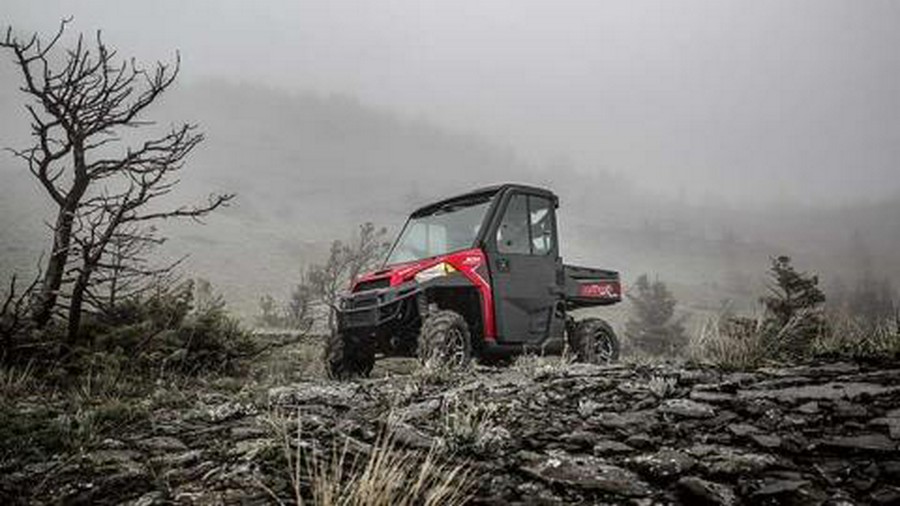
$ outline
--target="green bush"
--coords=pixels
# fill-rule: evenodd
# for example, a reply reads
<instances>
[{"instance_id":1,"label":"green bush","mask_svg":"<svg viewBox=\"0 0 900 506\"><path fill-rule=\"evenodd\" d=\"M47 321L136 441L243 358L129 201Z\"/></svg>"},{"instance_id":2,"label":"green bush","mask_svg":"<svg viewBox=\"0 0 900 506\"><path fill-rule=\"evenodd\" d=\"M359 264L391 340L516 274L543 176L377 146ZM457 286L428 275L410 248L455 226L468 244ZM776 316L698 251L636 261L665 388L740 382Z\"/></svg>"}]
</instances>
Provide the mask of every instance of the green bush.
<instances>
[{"instance_id":1,"label":"green bush","mask_svg":"<svg viewBox=\"0 0 900 506\"><path fill-rule=\"evenodd\" d=\"M677 302L665 283L657 279L651 282L645 273L637 279L631 292L628 297L632 305L632 318L626 323L626 336L630 344L640 351L653 355L679 355L689 342L684 330L683 318L675 318L675 307Z\"/></svg>"},{"instance_id":2,"label":"green bush","mask_svg":"<svg viewBox=\"0 0 900 506\"><path fill-rule=\"evenodd\" d=\"M768 286L770 295L760 298L765 307L764 329L766 338L770 341L767 347L778 358L799 358L808 354L814 342L826 329L824 313L825 296L818 285L818 276L796 271L787 256L780 256L772 259L772 265L769 272L771 280Z\"/></svg>"},{"instance_id":3,"label":"green bush","mask_svg":"<svg viewBox=\"0 0 900 506\"><path fill-rule=\"evenodd\" d=\"M256 352L257 346L248 332L243 329L237 320L229 315L220 296L215 295L207 282L189 281L169 290L158 290L149 296L125 301L108 314L98 318L84 329L91 333L92 346L82 352L94 360L103 354L122 358L120 366L146 373L160 374L169 373L196 375L212 373L223 374L236 374L242 372L245 359Z\"/></svg>"}]
</instances>

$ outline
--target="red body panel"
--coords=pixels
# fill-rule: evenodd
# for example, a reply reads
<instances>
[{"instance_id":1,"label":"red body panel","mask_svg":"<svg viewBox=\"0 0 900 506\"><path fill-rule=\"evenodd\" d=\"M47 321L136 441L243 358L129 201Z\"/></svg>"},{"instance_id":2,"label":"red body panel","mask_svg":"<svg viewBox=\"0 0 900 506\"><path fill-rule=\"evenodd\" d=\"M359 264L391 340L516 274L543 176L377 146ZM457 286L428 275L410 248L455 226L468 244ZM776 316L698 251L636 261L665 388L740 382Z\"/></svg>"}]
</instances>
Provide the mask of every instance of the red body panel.
<instances>
[{"instance_id":1,"label":"red body panel","mask_svg":"<svg viewBox=\"0 0 900 506\"><path fill-rule=\"evenodd\" d=\"M391 286L396 286L413 279L418 272L444 262L452 266L473 283L480 293L484 328L483 332L485 339L492 341L496 339L496 326L494 316L494 306L492 290L490 283L486 278L487 267L485 254L478 248L474 248L418 261L392 265L378 271L361 276L354 283L351 289L355 288L358 283L388 278Z\"/></svg>"}]
</instances>

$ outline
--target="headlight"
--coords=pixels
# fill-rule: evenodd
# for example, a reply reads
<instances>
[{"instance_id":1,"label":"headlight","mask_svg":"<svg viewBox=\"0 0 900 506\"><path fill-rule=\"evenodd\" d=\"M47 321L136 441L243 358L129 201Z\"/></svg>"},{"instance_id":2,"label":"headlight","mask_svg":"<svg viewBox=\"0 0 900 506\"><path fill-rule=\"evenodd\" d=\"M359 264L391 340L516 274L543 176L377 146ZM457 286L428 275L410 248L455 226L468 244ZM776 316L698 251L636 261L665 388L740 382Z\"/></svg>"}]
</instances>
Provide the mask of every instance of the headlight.
<instances>
[{"instance_id":1,"label":"headlight","mask_svg":"<svg viewBox=\"0 0 900 506\"><path fill-rule=\"evenodd\" d=\"M418 283L423 283L432 279L444 276L456 271L454 267L444 261L438 264L418 272L414 277Z\"/></svg>"}]
</instances>

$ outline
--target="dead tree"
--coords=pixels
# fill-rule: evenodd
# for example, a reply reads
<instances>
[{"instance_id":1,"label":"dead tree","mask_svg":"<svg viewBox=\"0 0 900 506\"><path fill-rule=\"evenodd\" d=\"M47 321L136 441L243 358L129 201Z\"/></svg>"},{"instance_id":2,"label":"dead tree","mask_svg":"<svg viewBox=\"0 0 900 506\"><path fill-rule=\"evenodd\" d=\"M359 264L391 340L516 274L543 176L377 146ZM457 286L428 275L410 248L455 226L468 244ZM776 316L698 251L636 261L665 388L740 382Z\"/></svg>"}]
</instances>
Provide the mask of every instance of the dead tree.
<instances>
[{"instance_id":1,"label":"dead tree","mask_svg":"<svg viewBox=\"0 0 900 506\"><path fill-rule=\"evenodd\" d=\"M63 20L55 35L46 44L36 35L21 40L8 29L0 47L10 50L24 83L21 89L32 100L26 106L31 118L32 147L12 151L26 163L56 205L52 247L32 316L38 327L44 326L59 308L60 297L68 298L69 340L74 340L85 299L97 297L90 293L94 275L103 270L114 279L124 266L114 267L114 250L125 251L132 269L136 269L134 253L155 240L142 225L169 218L198 218L227 203L234 195L214 195L203 205L166 211L148 211L148 204L168 193L177 183L175 173L182 168L183 160L204 138L193 125L185 124L160 137L123 149L120 134L123 130L149 125L141 114L174 83L179 71L180 60L177 56L174 65L158 63L149 71L132 60L121 60L104 43L98 31L92 44L86 44L81 34L74 46L60 55L56 49L69 20Z\"/></svg>"},{"instance_id":2,"label":"dead tree","mask_svg":"<svg viewBox=\"0 0 900 506\"><path fill-rule=\"evenodd\" d=\"M359 235L348 243L339 240L333 241L328 259L323 265L316 264L309 267L304 274L304 281L295 289L294 298L305 292L309 292L329 309L327 323L330 331L334 331L336 324L333 311L342 292L360 276L383 260L390 245L385 239L387 232L385 228L377 229L370 221L359 226Z\"/></svg>"},{"instance_id":3,"label":"dead tree","mask_svg":"<svg viewBox=\"0 0 900 506\"><path fill-rule=\"evenodd\" d=\"M17 293L17 275L12 275L6 296L2 298L3 302L0 306L0 350L0 361L6 361L13 352L13 340L24 326L24 319L31 296L40 279L36 277L23 291Z\"/></svg>"}]
</instances>

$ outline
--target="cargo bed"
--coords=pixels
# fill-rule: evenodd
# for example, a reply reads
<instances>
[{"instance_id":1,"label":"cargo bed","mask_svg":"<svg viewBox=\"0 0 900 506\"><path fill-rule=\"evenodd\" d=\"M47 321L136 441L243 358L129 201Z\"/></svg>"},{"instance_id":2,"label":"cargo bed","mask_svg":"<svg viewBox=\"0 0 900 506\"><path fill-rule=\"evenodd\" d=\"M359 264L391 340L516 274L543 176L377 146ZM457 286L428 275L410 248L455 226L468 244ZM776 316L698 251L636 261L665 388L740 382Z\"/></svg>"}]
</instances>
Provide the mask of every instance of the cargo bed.
<instances>
[{"instance_id":1,"label":"cargo bed","mask_svg":"<svg viewBox=\"0 0 900 506\"><path fill-rule=\"evenodd\" d=\"M619 272L601 269L564 265L564 295L567 308L574 309L587 307L611 305L621 301L622 293Z\"/></svg>"}]
</instances>

